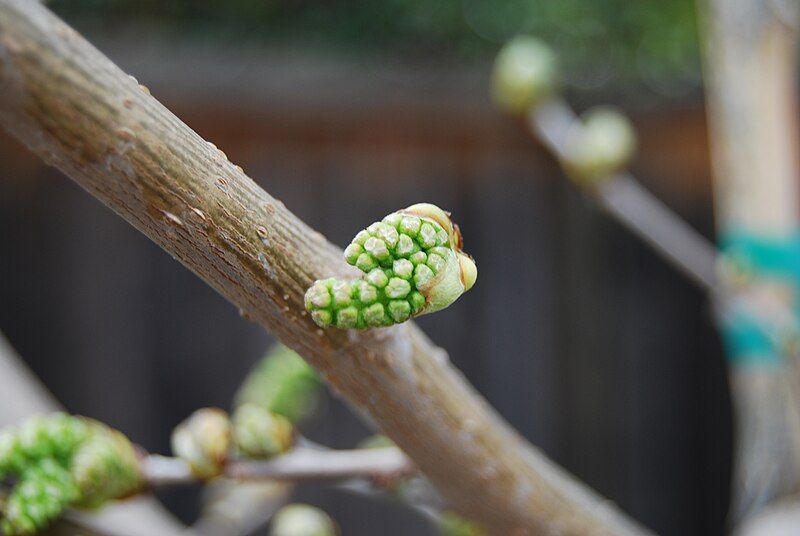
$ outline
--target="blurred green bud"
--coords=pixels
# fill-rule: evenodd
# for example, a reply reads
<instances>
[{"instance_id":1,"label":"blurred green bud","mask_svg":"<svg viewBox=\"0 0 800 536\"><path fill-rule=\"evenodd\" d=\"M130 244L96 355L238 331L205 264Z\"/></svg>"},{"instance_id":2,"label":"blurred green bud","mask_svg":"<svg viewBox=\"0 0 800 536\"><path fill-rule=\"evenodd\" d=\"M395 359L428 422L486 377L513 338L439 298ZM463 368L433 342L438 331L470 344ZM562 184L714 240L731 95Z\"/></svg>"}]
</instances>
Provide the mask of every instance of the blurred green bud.
<instances>
[{"instance_id":1,"label":"blurred green bud","mask_svg":"<svg viewBox=\"0 0 800 536\"><path fill-rule=\"evenodd\" d=\"M370 436L361 441L358 445L358 448L365 449L369 449L388 448L397 446L392 440L386 436L381 434L375 434L377 435Z\"/></svg>"},{"instance_id":2,"label":"blurred green bud","mask_svg":"<svg viewBox=\"0 0 800 536\"><path fill-rule=\"evenodd\" d=\"M109 500L123 498L141 489L145 481L140 469L139 460L134 446L124 434L98 423L93 423L93 434L77 449L71 467L71 472L80 492L79 506L92 508L100 506Z\"/></svg>"},{"instance_id":3,"label":"blurred green bud","mask_svg":"<svg viewBox=\"0 0 800 536\"><path fill-rule=\"evenodd\" d=\"M586 184L590 184L608 177L627 166L635 154L637 147L636 133L630 120L616 109L609 107L596 107L583 114L580 121L575 123L567 134L565 152L563 163L566 172L577 181Z\"/></svg>"},{"instance_id":4,"label":"blurred green bud","mask_svg":"<svg viewBox=\"0 0 800 536\"><path fill-rule=\"evenodd\" d=\"M319 509L305 504L290 504L280 509L272 519L269 536L336 536L338 531L334 522L326 513Z\"/></svg>"},{"instance_id":5,"label":"blurred green bud","mask_svg":"<svg viewBox=\"0 0 800 536\"><path fill-rule=\"evenodd\" d=\"M250 372L236 396L236 406L251 403L284 417L294 424L307 418L315 411L319 403L322 383L313 368L292 350L278 343L268 353Z\"/></svg>"},{"instance_id":6,"label":"blurred green bud","mask_svg":"<svg viewBox=\"0 0 800 536\"><path fill-rule=\"evenodd\" d=\"M69 506L88 507L98 506L109 500L121 498L138 491L144 484L135 448L124 435L98 422L85 418L57 413L51 415L31 418L19 426L6 429L0 435L0 477L12 473L16 478L16 484L7 498L0 506L2 510L0 528L6 535L31 534L45 528Z\"/></svg>"},{"instance_id":7,"label":"blurred green bud","mask_svg":"<svg viewBox=\"0 0 800 536\"><path fill-rule=\"evenodd\" d=\"M173 431L171 443L174 454L187 462L198 477L208 479L219 475L223 470L231 444L231 424L226 412L217 408L205 408L196 411Z\"/></svg>"},{"instance_id":8,"label":"blurred green bud","mask_svg":"<svg viewBox=\"0 0 800 536\"><path fill-rule=\"evenodd\" d=\"M518 36L509 41L500 51L495 61L491 87L493 100L500 109L515 114L525 113L555 91L559 83L558 62L555 54L549 46L537 39L527 36Z\"/></svg>"},{"instance_id":9,"label":"blurred green bud","mask_svg":"<svg viewBox=\"0 0 800 536\"><path fill-rule=\"evenodd\" d=\"M244 404L237 409L233 417L233 434L234 442L239 451L247 457L256 458L269 458L287 451L293 443L293 426L285 417L271 412L255 404Z\"/></svg>"},{"instance_id":10,"label":"blurred green bud","mask_svg":"<svg viewBox=\"0 0 800 536\"><path fill-rule=\"evenodd\" d=\"M0 525L3 534L10 536L15 535L32 534L47 527L55 519L78 497L78 490L68 470L52 459L43 459L29 466L20 476L16 485L3 505L2 518Z\"/></svg>"},{"instance_id":11,"label":"blurred green bud","mask_svg":"<svg viewBox=\"0 0 800 536\"><path fill-rule=\"evenodd\" d=\"M478 525L454 512L450 511L446 511L441 514L439 529L442 536L487 536L488 533Z\"/></svg>"}]
</instances>

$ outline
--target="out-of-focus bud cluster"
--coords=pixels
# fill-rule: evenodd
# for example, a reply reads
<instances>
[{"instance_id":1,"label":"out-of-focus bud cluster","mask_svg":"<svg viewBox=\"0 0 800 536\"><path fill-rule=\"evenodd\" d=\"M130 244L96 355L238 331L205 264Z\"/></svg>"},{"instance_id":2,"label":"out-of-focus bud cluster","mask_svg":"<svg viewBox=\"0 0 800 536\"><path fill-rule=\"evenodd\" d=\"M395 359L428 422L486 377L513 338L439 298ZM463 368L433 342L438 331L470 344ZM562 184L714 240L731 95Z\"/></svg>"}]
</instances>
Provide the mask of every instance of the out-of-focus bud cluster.
<instances>
[{"instance_id":1,"label":"out-of-focus bud cluster","mask_svg":"<svg viewBox=\"0 0 800 536\"><path fill-rule=\"evenodd\" d=\"M272 519L269 532L270 536L336 536L338 532L335 522L323 511L310 505L296 503L285 506L278 511Z\"/></svg>"},{"instance_id":2,"label":"out-of-focus bud cluster","mask_svg":"<svg viewBox=\"0 0 800 536\"><path fill-rule=\"evenodd\" d=\"M174 454L188 463L198 477L206 479L218 476L222 472L230 450L232 433L230 420L226 412L217 408L202 408L194 413L174 429L171 440L172 449Z\"/></svg>"},{"instance_id":3,"label":"out-of-focus bud cluster","mask_svg":"<svg viewBox=\"0 0 800 536\"><path fill-rule=\"evenodd\" d=\"M554 52L544 43L537 39L527 36L518 36L507 43L501 50L496 59L492 76L492 96L495 103L500 109L513 114L523 114L533 108L557 90L559 83L558 61Z\"/></svg>"},{"instance_id":4,"label":"out-of-focus bud cluster","mask_svg":"<svg viewBox=\"0 0 800 536\"><path fill-rule=\"evenodd\" d=\"M636 133L630 121L619 111L610 107L598 107L585 112L581 118L565 128L564 145L558 152L563 168L571 178L585 186L589 186L609 177L629 164L637 149ZM496 58L492 80L492 92L495 103L504 111L520 114L537 111L537 107L549 97L553 96L558 87L557 60L553 51L543 42L529 36L519 36L508 42L501 50Z\"/></svg>"},{"instance_id":5,"label":"out-of-focus bud cluster","mask_svg":"<svg viewBox=\"0 0 800 536\"><path fill-rule=\"evenodd\" d=\"M236 409L233 419L234 443L240 454L252 458L269 458L286 451L291 447L293 440L293 427L290 421L281 415L269 411L255 404L245 404Z\"/></svg>"},{"instance_id":6,"label":"out-of-focus bud cluster","mask_svg":"<svg viewBox=\"0 0 800 536\"><path fill-rule=\"evenodd\" d=\"M217 408L206 408L198 410L173 430L172 447L174 454L187 462L198 477L205 479L213 478L223 473L226 461L233 456L265 459L284 453L292 446L294 437L294 425L311 414L317 406L320 395L321 383L314 370L293 351L281 345L276 345L254 368L248 376L236 396L236 408L232 416Z\"/></svg>"},{"instance_id":7,"label":"out-of-focus bud cluster","mask_svg":"<svg viewBox=\"0 0 800 536\"><path fill-rule=\"evenodd\" d=\"M250 372L236 395L235 405L253 404L284 417L294 424L296 424L312 415L318 406L322 384L316 372L297 353L279 343L273 347L264 358L257 363Z\"/></svg>"},{"instance_id":8,"label":"out-of-focus bud cluster","mask_svg":"<svg viewBox=\"0 0 800 536\"><path fill-rule=\"evenodd\" d=\"M629 164L637 149L637 142L635 130L629 119L619 111L611 107L597 107L587 111L581 116L581 120L574 123L567 134L563 162L564 170L576 180L584 184L592 184L609 177Z\"/></svg>"},{"instance_id":9,"label":"out-of-focus bud cluster","mask_svg":"<svg viewBox=\"0 0 800 536\"><path fill-rule=\"evenodd\" d=\"M109 500L121 498L138 491L144 484L135 448L124 435L97 422L85 418L58 413L52 415L32 418L18 427L9 428L0 433L0 479L13 475L17 483L3 503L0 512L0 527L5 535L32 534L46 527L68 507L97 507Z\"/></svg>"},{"instance_id":10,"label":"out-of-focus bud cluster","mask_svg":"<svg viewBox=\"0 0 800 536\"><path fill-rule=\"evenodd\" d=\"M204 479L210 479L222 474L227 460L234 455L252 458L269 458L287 451L291 447L293 439L293 426L286 418L253 404L245 404L237 409L231 419L224 410L216 408L204 408L196 411L187 419L175 428L171 441L173 453L188 463L197 477Z\"/></svg>"}]
</instances>

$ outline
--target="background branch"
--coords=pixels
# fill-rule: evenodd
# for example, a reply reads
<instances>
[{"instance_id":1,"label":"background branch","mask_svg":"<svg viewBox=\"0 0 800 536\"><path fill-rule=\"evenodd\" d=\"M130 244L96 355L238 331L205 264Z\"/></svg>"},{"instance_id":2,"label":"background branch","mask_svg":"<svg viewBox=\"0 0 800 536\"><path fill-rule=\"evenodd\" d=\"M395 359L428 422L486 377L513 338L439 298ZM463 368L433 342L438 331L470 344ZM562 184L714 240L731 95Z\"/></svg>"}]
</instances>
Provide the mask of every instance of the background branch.
<instances>
[{"instance_id":1,"label":"background branch","mask_svg":"<svg viewBox=\"0 0 800 536\"><path fill-rule=\"evenodd\" d=\"M716 286L716 247L706 239L646 190L627 172L621 172L611 177L602 179L591 191L603 209L706 291ZM568 104L559 97L552 97L532 108L527 119L531 130L560 161L566 158L566 137L571 126L580 121Z\"/></svg>"}]
</instances>

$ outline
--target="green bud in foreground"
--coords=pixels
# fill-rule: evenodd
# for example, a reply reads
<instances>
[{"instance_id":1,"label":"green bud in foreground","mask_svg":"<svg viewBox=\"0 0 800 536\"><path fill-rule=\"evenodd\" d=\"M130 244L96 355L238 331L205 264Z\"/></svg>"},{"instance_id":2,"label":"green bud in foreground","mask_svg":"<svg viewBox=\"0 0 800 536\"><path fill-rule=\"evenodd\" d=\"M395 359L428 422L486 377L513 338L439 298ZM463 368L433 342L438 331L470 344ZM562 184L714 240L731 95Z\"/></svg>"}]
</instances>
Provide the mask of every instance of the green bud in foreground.
<instances>
[{"instance_id":1,"label":"green bud in foreground","mask_svg":"<svg viewBox=\"0 0 800 536\"><path fill-rule=\"evenodd\" d=\"M549 46L535 38L526 36L518 36L509 41L500 51L495 61L492 77L492 98L499 108L510 113L519 114L525 113L555 91L558 84L558 62L555 54Z\"/></svg>"},{"instance_id":2,"label":"green bud in foreground","mask_svg":"<svg viewBox=\"0 0 800 536\"><path fill-rule=\"evenodd\" d=\"M250 402L284 417L294 424L310 416L318 405L322 384L316 372L295 352L280 344L276 344L261 361L254 366L236 395L236 407Z\"/></svg>"},{"instance_id":3,"label":"green bud in foreground","mask_svg":"<svg viewBox=\"0 0 800 536\"><path fill-rule=\"evenodd\" d=\"M462 251L462 239L458 228L452 221L448 213L432 204L421 203L393 213L358 233L344 253L346 261L365 272L360 278L345 280L332 278L316 281L306 292L305 305L315 323L321 327L333 326L342 329L362 329L386 326L404 322L410 318L440 310L448 306L474 285L477 277L477 269L472 259Z\"/></svg>"},{"instance_id":4,"label":"green bud in foreground","mask_svg":"<svg viewBox=\"0 0 800 536\"><path fill-rule=\"evenodd\" d=\"M0 507L0 528L5 535L31 534L45 528L69 506L90 507L98 506L109 500L122 498L139 490L144 485L135 448L124 435L97 422L84 418L57 413L52 415L32 418L21 425L4 430L0 435L0 476L15 475L17 483Z\"/></svg>"},{"instance_id":5,"label":"green bud in foreground","mask_svg":"<svg viewBox=\"0 0 800 536\"><path fill-rule=\"evenodd\" d=\"M33 464L20 474L17 484L3 506L2 521L0 525L3 534L10 535L34 533L44 528L55 519L72 503L78 498L79 492L70 472L54 460L47 458Z\"/></svg>"},{"instance_id":6,"label":"green bud in foreground","mask_svg":"<svg viewBox=\"0 0 800 536\"><path fill-rule=\"evenodd\" d=\"M204 408L194 412L191 416L174 429L170 443L174 454L187 462L198 477L208 479L219 475L223 470L231 444L231 425L227 413L217 408Z\"/></svg>"},{"instance_id":7,"label":"green bud in foreground","mask_svg":"<svg viewBox=\"0 0 800 536\"><path fill-rule=\"evenodd\" d=\"M123 498L137 491L144 483L144 478L141 473L136 449L124 435L99 423L93 423L94 433L77 450L72 463L71 471L79 490L80 497L77 504L82 507L89 508L99 507L111 498Z\"/></svg>"},{"instance_id":8,"label":"green bud in foreground","mask_svg":"<svg viewBox=\"0 0 800 536\"><path fill-rule=\"evenodd\" d=\"M565 153L562 163L566 172L577 181L586 184L591 184L609 177L629 164L637 149L637 142L635 130L629 119L616 109L609 107L596 107L584 113L579 121L573 125L567 135Z\"/></svg>"},{"instance_id":9,"label":"green bud in foreground","mask_svg":"<svg viewBox=\"0 0 800 536\"><path fill-rule=\"evenodd\" d=\"M233 437L236 447L243 455L253 458L269 458L285 452L290 448L293 442L293 425L285 418L254 404L244 404L237 409L233 417Z\"/></svg>"},{"instance_id":10,"label":"green bud in foreground","mask_svg":"<svg viewBox=\"0 0 800 536\"><path fill-rule=\"evenodd\" d=\"M326 513L319 509L305 504L290 504L280 509L273 518L270 528L269 536L336 536L338 531L334 522Z\"/></svg>"}]
</instances>

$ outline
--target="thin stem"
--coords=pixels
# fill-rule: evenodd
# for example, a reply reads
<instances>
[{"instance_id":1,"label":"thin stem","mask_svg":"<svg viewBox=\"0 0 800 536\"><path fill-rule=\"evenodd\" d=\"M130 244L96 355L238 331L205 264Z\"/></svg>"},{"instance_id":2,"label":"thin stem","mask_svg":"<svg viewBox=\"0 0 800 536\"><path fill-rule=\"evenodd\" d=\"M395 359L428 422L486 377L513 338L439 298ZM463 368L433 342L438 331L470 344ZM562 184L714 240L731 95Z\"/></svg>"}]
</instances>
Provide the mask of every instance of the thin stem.
<instances>
[{"instance_id":1,"label":"thin stem","mask_svg":"<svg viewBox=\"0 0 800 536\"><path fill-rule=\"evenodd\" d=\"M342 450L321 450L302 447L297 447L285 454L270 460L261 461L251 460L232 460L226 464L223 476L230 479L251 481L266 480L300 482L342 480L356 478L397 478L414 472L413 464L399 449L393 448ZM150 485L156 487L190 483L198 480L187 463L180 459L156 455L148 455L142 462L143 470Z\"/></svg>"},{"instance_id":2,"label":"thin stem","mask_svg":"<svg viewBox=\"0 0 800 536\"><path fill-rule=\"evenodd\" d=\"M702 288L708 291L714 288L717 280L716 271L716 247L665 206L661 201L641 187L629 173L624 172L601 181L592 191L602 208L618 221L642 239L657 252ZM528 116L529 127L559 160L565 157L565 142L568 131L579 119L568 105L560 98L552 98L532 109Z\"/></svg>"}]
</instances>

